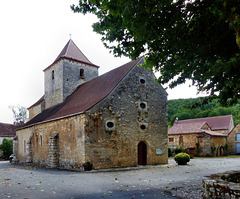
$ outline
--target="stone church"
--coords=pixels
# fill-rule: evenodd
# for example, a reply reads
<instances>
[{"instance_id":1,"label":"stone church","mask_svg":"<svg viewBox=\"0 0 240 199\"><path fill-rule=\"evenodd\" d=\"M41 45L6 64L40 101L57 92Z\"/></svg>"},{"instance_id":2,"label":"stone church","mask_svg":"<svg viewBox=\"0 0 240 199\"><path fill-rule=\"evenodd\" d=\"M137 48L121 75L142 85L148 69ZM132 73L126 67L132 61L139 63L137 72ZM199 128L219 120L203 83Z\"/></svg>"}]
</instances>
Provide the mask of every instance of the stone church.
<instances>
[{"instance_id":1,"label":"stone church","mask_svg":"<svg viewBox=\"0 0 240 199\"><path fill-rule=\"evenodd\" d=\"M93 169L100 169L122 167L129 167L141 165L147 165L164 164L168 162L168 156L167 145L168 141L167 114L167 94L163 88L154 79L154 75L145 68L140 65L145 61L141 58L125 64L98 77L98 66L90 62L84 54L79 49L72 40L69 40L54 62L44 70L45 85L44 86L44 95L34 104L28 108L30 120L23 126L17 130L14 140L14 161L53 168L76 169L81 169L84 162L89 161L93 164Z\"/></svg>"}]
</instances>

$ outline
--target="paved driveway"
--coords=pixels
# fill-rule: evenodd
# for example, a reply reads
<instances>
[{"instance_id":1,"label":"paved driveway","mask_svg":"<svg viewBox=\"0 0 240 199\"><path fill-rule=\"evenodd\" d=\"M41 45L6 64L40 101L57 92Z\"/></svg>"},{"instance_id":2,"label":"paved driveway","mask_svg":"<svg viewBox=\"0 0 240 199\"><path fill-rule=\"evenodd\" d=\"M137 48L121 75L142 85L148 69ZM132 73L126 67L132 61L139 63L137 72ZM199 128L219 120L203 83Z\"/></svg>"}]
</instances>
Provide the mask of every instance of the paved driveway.
<instances>
[{"instance_id":1,"label":"paved driveway","mask_svg":"<svg viewBox=\"0 0 240 199\"><path fill-rule=\"evenodd\" d=\"M169 165L159 166L152 166L142 167L135 169L112 170L85 172L76 172L26 167L11 165L8 161L0 162L0 198L35 199L65 199L104 198L111 199L115 198L122 199L155 198L159 199L166 198L201 198L202 190L202 177L214 173L222 172L230 170L236 170L240 168L240 158L222 158L220 159L192 159L187 166L177 166L174 160L169 160Z\"/></svg>"}]
</instances>

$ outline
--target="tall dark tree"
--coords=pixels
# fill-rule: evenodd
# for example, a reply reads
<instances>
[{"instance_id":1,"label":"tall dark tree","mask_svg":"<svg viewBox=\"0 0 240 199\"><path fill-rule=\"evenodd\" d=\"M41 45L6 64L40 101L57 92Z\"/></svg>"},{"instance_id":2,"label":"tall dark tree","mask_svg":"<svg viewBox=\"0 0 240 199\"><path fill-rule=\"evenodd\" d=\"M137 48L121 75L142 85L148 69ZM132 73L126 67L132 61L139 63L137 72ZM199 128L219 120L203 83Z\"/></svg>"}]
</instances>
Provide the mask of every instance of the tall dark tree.
<instances>
[{"instance_id":1,"label":"tall dark tree","mask_svg":"<svg viewBox=\"0 0 240 199\"><path fill-rule=\"evenodd\" d=\"M78 5L74 5L71 7L74 12L87 13L92 13L97 16L99 21L93 25L94 31L102 35L102 40L104 44L116 56L124 55L134 59L143 53L146 58L146 67L160 71L161 75L158 80L162 84L168 83L171 88L183 83L188 79L192 80L192 84L197 86L198 90L207 92L211 98L218 97L223 104L228 104L235 103L240 96L240 0L152 0L80 0Z\"/></svg>"}]
</instances>

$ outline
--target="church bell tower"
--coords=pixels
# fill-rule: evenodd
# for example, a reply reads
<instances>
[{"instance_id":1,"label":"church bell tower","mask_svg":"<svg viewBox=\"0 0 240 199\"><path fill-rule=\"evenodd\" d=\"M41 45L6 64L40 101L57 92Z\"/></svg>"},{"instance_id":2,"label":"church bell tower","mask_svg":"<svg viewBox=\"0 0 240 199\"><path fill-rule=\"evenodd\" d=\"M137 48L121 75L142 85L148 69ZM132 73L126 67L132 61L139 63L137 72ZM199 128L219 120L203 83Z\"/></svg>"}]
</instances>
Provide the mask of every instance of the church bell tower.
<instances>
[{"instance_id":1,"label":"church bell tower","mask_svg":"<svg viewBox=\"0 0 240 199\"><path fill-rule=\"evenodd\" d=\"M80 50L72 40L70 39L58 56L53 63L44 70L44 89L45 109L46 109L63 102L77 87L85 82L90 80L98 76L98 69L99 67L90 62L84 54Z\"/></svg>"}]
</instances>

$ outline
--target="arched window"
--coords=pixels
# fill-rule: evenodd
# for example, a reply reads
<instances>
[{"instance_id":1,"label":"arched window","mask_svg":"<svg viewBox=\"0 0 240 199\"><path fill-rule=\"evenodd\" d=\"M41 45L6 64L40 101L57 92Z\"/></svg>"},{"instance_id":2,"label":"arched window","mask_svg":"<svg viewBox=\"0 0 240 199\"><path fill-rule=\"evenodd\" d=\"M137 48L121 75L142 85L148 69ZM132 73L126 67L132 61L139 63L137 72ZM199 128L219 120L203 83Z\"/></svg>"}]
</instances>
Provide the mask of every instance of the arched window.
<instances>
[{"instance_id":1,"label":"arched window","mask_svg":"<svg viewBox=\"0 0 240 199\"><path fill-rule=\"evenodd\" d=\"M54 70L52 70L52 79L54 79Z\"/></svg>"},{"instance_id":2,"label":"arched window","mask_svg":"<svg viewBox=\"0 0 240 199\"><path fill-rule=\"evenodd\" d=\"M83 79L84 79L84 69L80 69L80 78Z\"/></svg>"}]
</instances>

